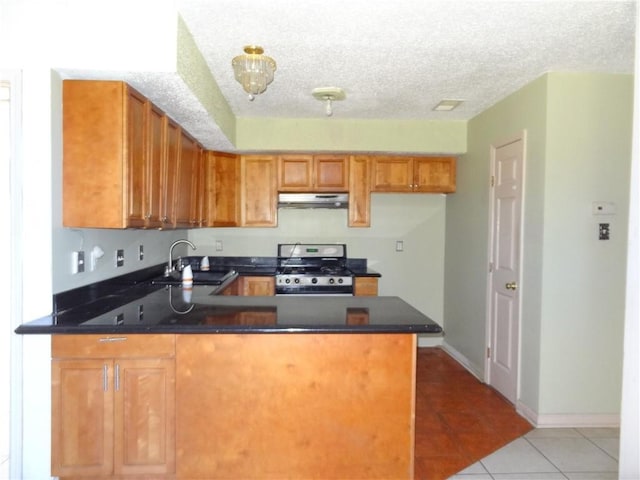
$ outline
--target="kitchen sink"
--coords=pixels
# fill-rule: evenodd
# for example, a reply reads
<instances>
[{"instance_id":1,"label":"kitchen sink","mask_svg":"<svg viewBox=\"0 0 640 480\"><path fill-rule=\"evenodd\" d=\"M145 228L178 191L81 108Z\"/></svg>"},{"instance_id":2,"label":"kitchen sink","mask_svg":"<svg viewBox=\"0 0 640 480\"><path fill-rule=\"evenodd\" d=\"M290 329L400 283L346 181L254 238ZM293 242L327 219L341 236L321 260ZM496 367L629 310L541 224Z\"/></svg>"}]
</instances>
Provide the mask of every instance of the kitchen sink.
<instances>
[{"instance_id":1,"label":"kitchen sink","mask_svg":"<svg viewBox=\"0 0 640 480\"><path fill-rule=\"evenodd\" d=\"M220 285L237 274L236 270L226 270L222 271L197 271L193 272L193 285ZM151 283L158 285L181 285L183 281L179 278L175 278L171 276L167 277L163 276L152 278Z\"/></svg>"}]
</instances>

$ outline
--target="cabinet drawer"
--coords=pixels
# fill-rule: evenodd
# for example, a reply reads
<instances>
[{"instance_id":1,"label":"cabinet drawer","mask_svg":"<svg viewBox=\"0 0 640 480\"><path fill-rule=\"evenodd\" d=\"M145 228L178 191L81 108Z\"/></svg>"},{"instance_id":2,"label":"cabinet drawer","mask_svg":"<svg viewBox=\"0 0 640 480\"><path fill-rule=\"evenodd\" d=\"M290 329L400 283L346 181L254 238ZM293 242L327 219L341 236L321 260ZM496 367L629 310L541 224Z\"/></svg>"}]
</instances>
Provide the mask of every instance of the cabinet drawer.
<instances>
[{"instance_id":1,"label":"cabinet drawer","mask_svg":"<svg viewBox=\"0 0 640 480\"><path fill-rule=\"evenodd\" d=\"M81 335L52 335L52 358L136 358L159 357L175 357L175 335L171 334L159 335L150 334L118 335L102 335L85 334Z\"/></svg>"}]
</instances>

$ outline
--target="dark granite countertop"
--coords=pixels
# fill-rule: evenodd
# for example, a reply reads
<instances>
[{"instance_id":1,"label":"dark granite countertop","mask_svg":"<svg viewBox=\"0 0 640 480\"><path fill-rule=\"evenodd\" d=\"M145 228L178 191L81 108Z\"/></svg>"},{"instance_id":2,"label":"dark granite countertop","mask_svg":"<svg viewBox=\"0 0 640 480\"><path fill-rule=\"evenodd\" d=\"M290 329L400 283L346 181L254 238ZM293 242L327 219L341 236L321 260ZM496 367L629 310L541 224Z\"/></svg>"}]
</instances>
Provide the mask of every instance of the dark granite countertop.
<instances>
[{"instance_id":1,"label":"dark granite countertop","mask_svg":"<svg viewBox=\"0 0 640 480\"><path fill-rule=\"evenodd\" d=\"M168 333L414 333L442 335L440 326L398 297L312 296L298 296L252 297L216 295L222 288L215 286L194 286L190 291L181 287L143 284L128 287L124 292L99 298L91 302L26 323L15 329L18 334L105 334Z\"/></svg>"},{"instance_id":2,"label":"dark granite countertop","mask_svg":"<svg viewBox=\"0 0 640 480\"><path fill-rule=\"evenodd\" d=\"M151 280L161 278L164 265L159 265L54 295L51 315L23 324L16 329L17 334L148 333L255 333L302 332L314 333L331 332L356 333L416 333L443 334L440 326L398 297L358 297L293 295L272 297L252 297L217 295L240 275L275 275L275 257L210 257L211 271L206 273L212 280L206 285L196 283L190 291L178 286L155 284ZM381 276L377 272L367 269L366 259L352 259L348 265L356 276ZM201 257L184 257L198 273Z\"/></svg>"}]
</instances>

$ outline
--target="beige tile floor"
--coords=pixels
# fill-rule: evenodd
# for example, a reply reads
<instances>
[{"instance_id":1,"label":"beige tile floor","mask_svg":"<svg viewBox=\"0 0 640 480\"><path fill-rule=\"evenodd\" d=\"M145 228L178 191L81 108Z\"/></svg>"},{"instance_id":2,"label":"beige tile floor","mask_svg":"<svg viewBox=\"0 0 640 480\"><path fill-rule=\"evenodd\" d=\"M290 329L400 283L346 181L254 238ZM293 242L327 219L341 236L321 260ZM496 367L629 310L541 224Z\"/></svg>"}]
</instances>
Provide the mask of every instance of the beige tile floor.
<instances>
[{"instance_id":1,"label":"beige tile floor","mask_svg":"<svg viewBox=\"0 0 640 480\"><path fill-rule=\"evenodd\" d=\"M450 480L617 480L619 436L619 428L548 428L546 429L535 429L510 443L451 477Z\"/></svg>"}]
</instances>

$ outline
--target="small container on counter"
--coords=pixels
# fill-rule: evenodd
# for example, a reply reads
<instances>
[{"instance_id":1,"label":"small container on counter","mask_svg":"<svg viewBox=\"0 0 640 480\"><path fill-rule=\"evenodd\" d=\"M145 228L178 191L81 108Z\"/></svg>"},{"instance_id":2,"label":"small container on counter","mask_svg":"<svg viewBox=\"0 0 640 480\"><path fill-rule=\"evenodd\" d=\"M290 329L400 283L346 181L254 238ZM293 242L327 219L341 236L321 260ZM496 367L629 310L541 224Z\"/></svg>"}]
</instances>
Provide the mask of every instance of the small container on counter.
<instances>
[{"instance_id":1,"label":"small container on counter","mask_svg":"<svg viewBox=\"0 0 640 480\"><path fill-rule=\"evenodd\" d=\"M204 256L201 261L200 266L200 270L203 271L209 271L210 267L209 260L207 256Z\"/></svg>"},{"instance_id":2,"label":"small container on counter","mask_svg":"<svg viewBox=\"0 0 640 480\"><path fill-rule=\"evenodd\" d=\"M183 268L182 275L182 284L183 288L187 288L190 289L193 287L193 274L192 270L191 265L187 265Z\"/></svg>"}]
</instances>

